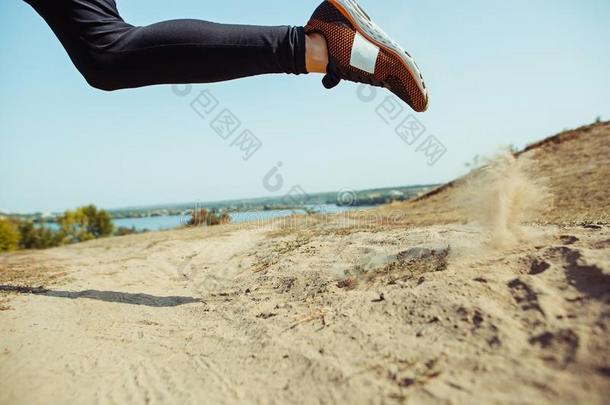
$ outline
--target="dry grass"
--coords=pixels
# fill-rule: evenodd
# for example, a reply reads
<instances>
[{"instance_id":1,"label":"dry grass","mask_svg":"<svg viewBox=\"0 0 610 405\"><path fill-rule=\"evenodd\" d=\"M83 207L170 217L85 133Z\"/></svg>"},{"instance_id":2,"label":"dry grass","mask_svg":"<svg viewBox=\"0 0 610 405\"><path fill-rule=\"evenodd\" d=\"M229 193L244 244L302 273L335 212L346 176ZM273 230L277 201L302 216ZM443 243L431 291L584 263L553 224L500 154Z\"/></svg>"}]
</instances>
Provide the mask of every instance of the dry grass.
<instances>
[{"instance_id":1,"label":"dry grass","mask_svg":"<svg viewBox=\"0 0 610 405\"><path fill-rule=\"evenodd\" d=\"M286 256L306 245L310 242L312 236L302 233L297 233L296 237L282 241L274 242L270 251L261 257L257 257L256 262L252 265L251 270L254 272L262 272L278 262L283 256ZM290 227L282 230L280 234L287 235L291 234ZM272 235L268 235L269 239L274 239L278 232L273 232Z\"/></svg>"},{"instance_id":2,"label":"dry grass","mask_svg":"<svg viewBox=\"0 0 610 405\"><path fill-rule=\"evenodd\" d=\"M45 286L53 284L64 278L66 274L60 264L49 259L47 254L42 251L35 252L29 251L23 251L6 254L0 256L0 285Z\"/></svg>"}]
</instances>

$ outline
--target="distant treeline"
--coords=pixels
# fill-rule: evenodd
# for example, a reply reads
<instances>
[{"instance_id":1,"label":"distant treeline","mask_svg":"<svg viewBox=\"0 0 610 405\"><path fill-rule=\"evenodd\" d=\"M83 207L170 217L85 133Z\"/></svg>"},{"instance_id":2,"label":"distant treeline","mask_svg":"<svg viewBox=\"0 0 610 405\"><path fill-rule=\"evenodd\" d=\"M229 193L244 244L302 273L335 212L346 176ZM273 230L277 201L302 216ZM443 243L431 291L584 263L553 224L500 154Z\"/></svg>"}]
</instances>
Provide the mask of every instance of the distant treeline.
<instances>
[{"instance_id":1,"label":"distant treeline","mask_svg":"<svg viewBox=\"0 0 610 405\"><path fill-rule=\"evenodd\" d=\"M200 203L195 204L195 210L204 207L211 212L244 212L282 210L303 210L309 213L315 212L317 206L331 205L348 206L374 206L399 201L409 200L436 186L434 185L417 185L400 187L373 189L358 191L347 191L348 198L344 199L346 192L301 193L294 195L290 194L285 196ZM114 220L120 219L174 216L180 216L193 211L193 203L184 203L158 206L136 207L108 210L108 215ZM30 221L41 224L58 224L60 219L63 214L59 213L49 214L38 213L28 214L4 214L0 212L0 217L5 216L15 219Z\"/></svg>"},{"instance_id":2,"label":"distant treeline","mask_svg":"<svg viewBox=\"0 0 610 405\"><path fill-rule=\"evenodd\" d=\"M31 219L24 219L17 217L8 217L0 218L0 253L22 249L44 249L101 238L113 236L122 236L137 233L148 232L124 227L115 228L109 213L103 209L99 209L94 205L89 205L72 210L68 210L54 220L57 225L52 227L45 223ZM227 213L221 213L200 209L192 214L186 226L210 226L229 223L231 219Z\"/></svg>"},{"instance_id":3,"label":"distant treeline","mask_svg":"<svg viewBox=\"0 0 610 405\"><path fill-rule=\"evenodd\" d=\"M73 210L66 210L64 214L57 218L57 227L52 228L43 223L38 225L34 221L15 218L8 218L0 219L0 252L10 251L20 249L43 249L110 236L115 233L115 228L109 215L105 210L99 210L95 205L89 205Z\"/></svg>"},{"instance_id":4,"label":"distant treeline","mask_svg":"<svg viewBox=\"0 0 610 405\"><path fill-rule=\"evenodd\" d=\"M354 198L349 198L345 201L342 197L343 192L330 192L250 199L201 203L200 205L213 212L244 212L282 210L300 210L316 212L314 207L323 205L364 206L373 206L385 204L397 201L405 201L413 198L437 186L435 185L418 185L414 186L373 189L358 191L350 191ZM159 216L180 215L193 209L193 203L150 207L142 207L113 210L109 212L113 219L151 217Z\"/></svg>"},{"instance_id":5,"label":"distant treeline","mask_svg":"<svg viewBox=\"0 0 610 405\"><path fill-rule=\"evenodd\" d=\"M303 193L297 196L228 201L205 204L206 208L192 209L192 204L182 204L170 206L147 207L107 211L90 205L52 215L39 213L25 215L0 213L0 252L22 249L42 249L111 236L119 236L147 231L138 231L134 228L114 227L112 220L124 218L135 218L191 214L184 226L210 226L228 223L230 219L229 212L301 209L310 215L316 213L318 206L334 204L341 206L373 206L411 199L430 189L430 185L375 189L360 191L333 192L310 194Z\"/></svg>"}]
</instances>

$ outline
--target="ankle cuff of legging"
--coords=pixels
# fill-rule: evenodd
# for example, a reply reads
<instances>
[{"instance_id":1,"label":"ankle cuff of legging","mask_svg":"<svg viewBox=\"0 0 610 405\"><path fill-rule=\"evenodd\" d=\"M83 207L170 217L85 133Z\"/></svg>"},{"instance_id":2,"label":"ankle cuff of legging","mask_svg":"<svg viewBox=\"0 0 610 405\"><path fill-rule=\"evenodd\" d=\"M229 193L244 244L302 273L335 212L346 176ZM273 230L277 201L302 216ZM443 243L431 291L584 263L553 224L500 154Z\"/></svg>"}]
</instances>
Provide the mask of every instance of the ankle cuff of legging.
<instances>
[{"instance_id":1,"label":"ankle cuff of legging","mask_svg":"<svg viewBox=\"0 0 610 405\"><path fill-rule=\"evenodd\" d=\"M291 39L293 44L294 66L294 74L307 74L308 72L306 68L306 39L304 27L292 27L292 32Z\"/></svg>"}]
</instances>

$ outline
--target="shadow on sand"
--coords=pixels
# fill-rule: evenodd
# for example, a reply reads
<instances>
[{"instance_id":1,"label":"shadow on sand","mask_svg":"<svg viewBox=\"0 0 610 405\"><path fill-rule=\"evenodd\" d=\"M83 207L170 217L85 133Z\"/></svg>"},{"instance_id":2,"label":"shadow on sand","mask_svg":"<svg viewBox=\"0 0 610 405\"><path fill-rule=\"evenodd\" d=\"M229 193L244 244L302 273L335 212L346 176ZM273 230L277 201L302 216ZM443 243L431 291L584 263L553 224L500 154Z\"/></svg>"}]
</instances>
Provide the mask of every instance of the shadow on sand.
<instances>
[{"instance_id":1,"label":"shadow on sand","mask_svg":"<svg viewBox=\"0 0 610 405\"><path fill-rule=\"evenodd\" d=\"M600 267L593 265L589 265L582 261L583 257L581 252L564 246L558 249L566 262L565 269L568 282L578 290L589 297L596 299L604 299L606 300L610 298L610 275L604 273Z\"/></svg>"},{"instance_id":2,"label":"shadow on sand","mask_svg":"<svg viewBox=\"0 0 610 405\"><path fill-rule=\"evenodd\" d=\"M32 294L58 298L77 299L81 298L116 303L154 307L173 307L193 303L202 302L201 299L190 297L176 296L162 297L145 294L139 294L109 291L90 290L82 291L72 291L50 290L41 287L35 288L24 286L20 286L0 285L0 291L24 294Z\"/></svg>"}]
</instances>

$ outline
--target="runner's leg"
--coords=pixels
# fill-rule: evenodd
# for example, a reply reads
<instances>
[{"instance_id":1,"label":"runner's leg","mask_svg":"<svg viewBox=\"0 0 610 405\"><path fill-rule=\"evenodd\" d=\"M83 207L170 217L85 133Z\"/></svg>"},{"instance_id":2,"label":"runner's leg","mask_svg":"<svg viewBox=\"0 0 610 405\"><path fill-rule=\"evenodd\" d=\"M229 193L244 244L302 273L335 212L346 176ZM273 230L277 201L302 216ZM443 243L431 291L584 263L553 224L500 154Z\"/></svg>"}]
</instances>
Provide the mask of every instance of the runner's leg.
<instances>
[{"instance_id":1,"label":"runner's leg","mask_svg":"<svg viewBox=\"0 0 610 405\"><path fill-rule=\"evenodd\" d=\"M221 24L192 19L167 21L141 27L132 26L121 18L114 0L26 0L44 18L61 42L75 65L92 86L105 90L112 90L160 84L204 83L228 80L256 75L273 73L306 74L306 36L302 27L279 26L271 27Z\"/></svg>"}]
</instances>

